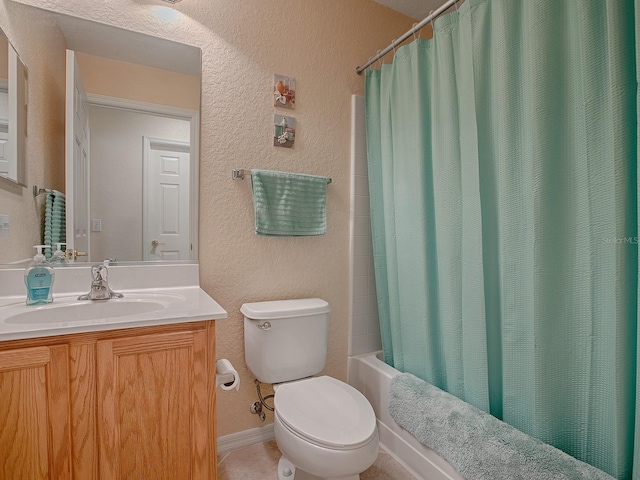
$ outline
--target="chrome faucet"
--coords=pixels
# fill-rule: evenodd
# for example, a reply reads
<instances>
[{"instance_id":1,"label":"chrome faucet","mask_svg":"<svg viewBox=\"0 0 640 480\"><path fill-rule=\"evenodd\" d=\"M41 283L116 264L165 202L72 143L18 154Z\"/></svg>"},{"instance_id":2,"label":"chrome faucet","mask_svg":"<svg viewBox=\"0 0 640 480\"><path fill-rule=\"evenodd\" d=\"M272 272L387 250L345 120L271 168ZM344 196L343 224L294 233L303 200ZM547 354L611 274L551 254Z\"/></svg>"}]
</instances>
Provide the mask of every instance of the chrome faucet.
<instances>
[{"instance_id":1,"label":"chrome faucet","mask_svg":"<svg viewBox=\"0 0 640 480\"><path fill-rule=\"evenodd\" d=\"M124 294L113 292L108 283L108 270L106 264L96 264L91 267L92 280L90 292L87 294L79 296L77 300L105 300L113 298L122 298Z\"/></svg>"}]
</instances>

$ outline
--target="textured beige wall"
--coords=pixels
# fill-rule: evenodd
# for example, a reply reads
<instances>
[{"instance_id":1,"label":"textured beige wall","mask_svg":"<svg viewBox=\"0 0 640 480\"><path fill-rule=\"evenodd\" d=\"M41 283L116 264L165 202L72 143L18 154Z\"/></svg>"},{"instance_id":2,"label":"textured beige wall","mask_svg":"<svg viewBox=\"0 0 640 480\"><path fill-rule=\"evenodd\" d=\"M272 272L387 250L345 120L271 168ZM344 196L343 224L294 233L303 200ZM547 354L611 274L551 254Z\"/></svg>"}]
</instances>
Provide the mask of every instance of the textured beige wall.
<instances>
[{"instance_id":1,"label":"textured beige wall","mask_svg":"<svg viewBox=\"0 0 640 480\"><path fill-rule=\"evenodd\" d=\"M187 109L196 110L200 109L200 78L159 69L76 52L76 56L79 64L86 92L120 98Z\"/></svg>"},{"instance_id":2,"label":"textured beige wall","mask_svg":"<svg viewBox=\"0 0 640 480\"><path fill-rule=\"evenodd\" d=\"M44 195L34 199L31 189L33 185L64 191L64 106L65 72L64 58L65 46L64 39L56 26L42 20L42 16L32 9L20 4L5 0L0 0L0 26L12 43L28 70L28 121L27 126L26 175L27 189L0 178L0 214L9 214L10 234L8 239L0 239L0 264L34 256L32 245L41 243L42 207L45 199Z\"/></svg>"},{"instance_id":3,"label":"textured beige wall","mask_svg":"<svg viewBox=\"0 0 640 480\"><path fill-rule=\"evenodd\" d=\"M217 323L218 357L228 357L241 373L241 391L218 392L219 436L265 425L248 410L256 395L252 377L244 363L242 318L239 309L243 302L317 296L330 302L329 354L325 373L346 380L348 317L349 194L350 160L350 94L363 94L364 80L353 72L356 66L409 28L414 21L369 0L302 0L291 2L268 0L246 0L239 2L220 0L185 0L172 8L149 2L86 0L21 0L22 2L197 46L203 50L200 201L200 262L202 287L229 312L229 319ZM253 232L253 210L248 181L231 181L231 168L263 168L332 176L333 182L328 188L328 234L319 237L277 238L256 236ZM271 93L273 73L296 77L296 111L286 113L297 117L296 148L286 149L272 147L273 114L285 111L274 109Z\"/></svg>"}]
</instances>

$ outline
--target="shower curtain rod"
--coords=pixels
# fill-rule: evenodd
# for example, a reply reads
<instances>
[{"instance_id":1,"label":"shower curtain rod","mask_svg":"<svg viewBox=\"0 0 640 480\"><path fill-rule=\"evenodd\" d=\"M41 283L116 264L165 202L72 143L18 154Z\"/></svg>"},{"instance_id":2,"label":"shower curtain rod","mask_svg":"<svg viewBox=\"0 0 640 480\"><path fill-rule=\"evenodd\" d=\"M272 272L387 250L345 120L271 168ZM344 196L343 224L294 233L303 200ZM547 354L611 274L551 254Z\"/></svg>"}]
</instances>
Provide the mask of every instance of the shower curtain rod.
<instances>
[{"instance_id":1,"label":"shower curtain rod","mask_svg":"<svg viewBox=\"0 0 640 480\"><path fill-rule=\"evenodd\" d=\"M430 13L431 14L417 24L416 24L408 31L399 38L392 41L390 45L383 50L379 51L361 66L356 67L356 72L359 76L369 66L379 59L383 57L388 53L394 49L412 35L414 35L418 31L434 20L452 6L458 3L461 0L447 0L445 3Z\"/></svg>"}]
</instances>

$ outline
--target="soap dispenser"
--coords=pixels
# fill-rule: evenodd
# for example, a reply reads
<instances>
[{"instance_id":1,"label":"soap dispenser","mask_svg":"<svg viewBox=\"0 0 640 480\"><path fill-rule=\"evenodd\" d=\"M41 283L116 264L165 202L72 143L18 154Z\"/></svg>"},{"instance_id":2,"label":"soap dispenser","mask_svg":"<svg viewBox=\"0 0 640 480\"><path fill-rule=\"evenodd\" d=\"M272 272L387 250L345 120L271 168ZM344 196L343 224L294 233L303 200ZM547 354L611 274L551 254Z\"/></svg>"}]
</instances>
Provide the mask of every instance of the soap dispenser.
<instances>
[{"instance_id":1,"label":"soap dispenser","mask_svg":"<svg viewBox=\"0 0 640 480\"><path fill-rule=\"evenodd\" d=\"M52 265L59 265L68 263L65 253L61 248L62 245L66 246L66 243L62 242L58 242L60 243L55 243L56 249L53 254L49 262Z\"/></svg>"},{"instance_id":2,"label":"soap dispenser","mask_svg":"<svg viewBox=\"0 0 640 480\"><path fill-rule=\"evenodd\" d=\"M38 250L30 266L26 268L24 278L27 289L27 297L26 301L27 305L47 304L53 301L52 293L55 275L54 270L46 260L46 258L42 252L46 245L38 245L33 247Z\"/></svg>"}]
</instances>

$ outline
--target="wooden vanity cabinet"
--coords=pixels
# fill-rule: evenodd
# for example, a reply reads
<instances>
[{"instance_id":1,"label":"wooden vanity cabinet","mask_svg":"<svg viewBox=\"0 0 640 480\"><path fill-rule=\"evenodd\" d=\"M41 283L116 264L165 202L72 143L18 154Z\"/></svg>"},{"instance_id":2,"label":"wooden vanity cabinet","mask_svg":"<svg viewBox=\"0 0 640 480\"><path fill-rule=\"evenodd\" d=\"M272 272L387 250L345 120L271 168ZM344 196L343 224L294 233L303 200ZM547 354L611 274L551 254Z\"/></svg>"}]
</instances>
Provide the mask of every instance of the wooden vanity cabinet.
<instances>
[{"instance_id":1,"label":"wooden vanity cabinet","mask_svg":"<svg viewBox=\"0 0 640 480\"><path fill-rule=\"evenodd\" d=\"M69 406L68 345L54 345L0 351L0 478L33 480L40 479L71 479L71 450Z\"/></svg>"},{"instance_id":2,"label":"wooden vanity cabinet","mask_svg":"<svg viewBox=\"0 0 640 480\"><path fill-rule=\"evenodd\" d=\"M129 479L214 480L216 476L215 373L215 324L211 321L110 331L0 343L0 421L4 425L0 434L0 479Z\"/></svg>"}]
</instances>

